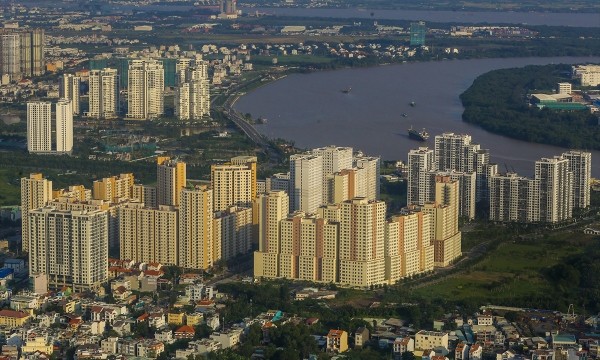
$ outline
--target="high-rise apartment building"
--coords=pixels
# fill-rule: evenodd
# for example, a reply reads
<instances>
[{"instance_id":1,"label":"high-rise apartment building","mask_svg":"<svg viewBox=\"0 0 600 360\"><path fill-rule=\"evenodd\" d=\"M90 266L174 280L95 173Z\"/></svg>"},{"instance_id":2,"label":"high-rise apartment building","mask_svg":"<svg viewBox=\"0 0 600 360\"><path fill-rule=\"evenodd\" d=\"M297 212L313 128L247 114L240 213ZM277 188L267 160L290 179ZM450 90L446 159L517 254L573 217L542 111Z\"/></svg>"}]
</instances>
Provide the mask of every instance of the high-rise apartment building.
<instances>
[{"instance_id":1,"label":"high-rise apartment building","mask_svg":"<svg viewBox=\"0 0 600 360\"><path fill-rule=\"evenodd\" d=\"M164 113L164 70L162 62L152 59L144 60L133 60L129 63L128 78L128 107L127 118L137 120L146 120L161 117Z\"/></svg>"},{"instance_id":2,"label":"high-rise apartment building","mask_svg":"<svg viewBox=\"0 0 600 360\"><path fill-rule=\"evenodd\" d=\"M153 208L159 207L158 206L157 188L154 186L134 184L132 188L132 199L134 199L145 204L145 206Z\"/></svg>"},{"instance_id":3,"label":"high-rise apartment building","mask_svg":"<svg viewBox=\"0 0 600 360\"><path fill-rule=\"evenodd\" d=\"M73 118L71 102L66 99L60 99L55 106L55 121L52 121L52 104L48 102L31 102L27 103L27 135L28 151L31 153L71 153L73 145Z\"/></svg>"},{"instance_id":4,"label":"high-rise apartment building","mask_svg":"<svg viewBox=\"0 0 600 360\"><path fill-rule=\"evenodd\" d=\"M21 70L21 54L20 35L17 33L8 33L4 34L0 34L0 75L8 75L12 81L20 79L22 74Z\"/></svg>"},{"instance_id":5,"label":"high-rise apartment building","mask_svg":"<svg viewBox=\"0 0 600 360\"><path fill-rule=\"evenodd\" d=\"M323 202L323 189L324 185L323 168L323 159L321 156L312 154L298 154L290 156L290 212L294 212L300 210L306 213L315 213L319 207Z\"/></svg>"},{"instance_id":6,"label":"high-rise apartment building","mask_svg":"<svg viewBox=\"0 0 600 360\"><path fill-rule=\"evenodd\" d=\"M178 260L178 212L175 207L162 205L157 208L146 208L143 203L129 203L119 209L120 259L130 259L137 262L156 262L165 265L178 265Z\"/></svg>"},{"instance_id":7,"label":"high-rise apartment building","mask_svg":"<svg viewBox=\"0 0 600 360\"><path fill-rule=\"evenodd\" d=\"M44 30L39 29L29 30L9 30L3 29L0 33L0 75L8 75L12 81L18 80L22 77L29 77L42 75L45 71L44 54Z\"/></svg>"},{"instance_id":8,"label":"high-rise apartment building","mask_svg":"<svg viewBox=\"0 0 600 360\"><path fill-rule=\"evenodd\" d=\"M42 273L47 275L50 288L59 289L65 286L71 287L74 291L97 290L108 280L108 215L106 211L61 211L49 206L29 211L28 224L30 233L29 264L30 273Z\"/></svg>"},{"instance_id":9,"label":"high-rise apartment building","mask_svg":"<svg viewBox=\"0 0 600 360\"><path fill-rule=\"evenodd\" d=\"M206 269L212 266L214 262L214 252L213 248L214 244L213 225L213 203L212 205L213 192L205 186L199 186L192 189L182 189L179 207L179 245L178 250L180 267L195 269Z\"/></svg>"},{"instance_id":10,"label":"high-rise apartment building","mask_svg":"<svg viewBox=\"0 0 600 360\"><path fill-rule=\"evenodd\" d=\"M434 247L431 241L431 230L432 224L430 215L420 211L408 211L408 212L397 216L393 216L386 225L386 256L385 258L386 278L392 285L402 278L411 276L425 272L432 271L434 267Z\"/></svg>"},{"instance_id":11,"label":"high-rise apartment building","mask_svg":"<svg viewBox=\"0 0 600 360\"><path fill-rule=\"evenodd\" d=\"M572 197L573 201L573 206L577 208L586 208L590 206L591 170L591 152L577 151L574 150L563 153L563 155L568 161L568 169L573 175L573 193Z\"/></svg>"},{"instance_id":12,"label":"high-rise apartment building","mask_svg":"<svg viewBox=\"0 0 600 360\"><path fill-rule=\"evenodd\" d=\"M45 206L47 202L52 201L52 181L45 178L39 173L32 173L28 178L26 177L21 178L21 211L22 229L21 233L22 243L22 251L27 252L29 248L29 223L28 219L30 210L37 209Z\"/></svg>"},{"instance_id":13,"label":"high-rise apartment building","mask_svg":"<svg viewBox=\"0 0 600 360\"><path fill-rule=\"evenodd\" d=\"M71 100L67 99L60 99L55 106L55 113L56 117L55 124L55 151L58 153L71 153L73 148L73 109Z\"/></svg>"},{"instance_id":14,"label":"high-rise apartment building","mask_svg":"<svg viewBox=\"0 0 600 360\"><path fill-rule=\"evenodd\" d=\"M425 147L421 147L417 149L410 150L408 154L407 175L407 202L409 205L413 204L422 205L429 200L430 188L430 182L427 174L431 171L435 169L435 164L434 151Z\"/></svg>"},{"instance_id":15,"label":"high-rise apartment building","mask_svg":"<svg viewBox=\"0 0 600 360\"><path fill-rule=\"evenodd\" d=\"M130 173L123 173L118 176L114 176L97 180L93 182L93 198L97 200L103 200L111 202L118 202L118 199L133 199L134 174ZM144 202L143 199L137 198L139 202ZM146 204L146 206L152 206L147 204Z\"/></svg>"},{"instance_id":16,"label":"high-rise apartment building","mask_svg":"<svg viewBox=\"0 0 600 360\"><path fill-rule=\"evenodd\" d=\"M91 70L89 73L89 107L87 116L99 119L111 119L116 118L119 114L119 77L116 69L105 68L101 70Z\"/></svg>"},{"instance_id":17,"label":"high-rise apartment building","mask_svg":"<svg viewBox=\"0 0 600 360\"><path fill-rule=\"evenodd\" d=\"M231 159L231 162L223 165L211 165L211 186L214 192L214 211L223 211L233 206L251 207L252 203L256 197L256 172L257 158L252 156L239 156Z\"/></svg>"},{"instance_id":18,"label":"high-rise apartment building","mask_svg":"<svg viewBox=\"0 0 600 360\"><path fill-rule=\"evenodd\" d=\"M72 74L64 74L61 79L59 90L59 94L60 98L67 99L71 101L72 109L72 114L76 115L80 114L80 77Z\"/></svg>"},{"instance_id":19,"label":"high-rise apartment building","mask_svg":"<svg viewBox=\"0 0 600 360\"><path fill-rule=\"evenodd\" d=\"M340 203L340 229L339 252L339 282L347 285L364 287L385 283L385 257L384 253L385 243L386 213L386 204L381 201L370 201L364 198L357 198Z\"/></svg>"},{"instance_id":20,"label":"high-rise apartment building","mask_svg":"<svg viewBox=\"0 0 600 360\"><path fill-rule=\"evenodd\" d=\"M229 260L234 258L238 255L245 254L252 250L253 220L252 208L247 208L233 206L224 211L219 211L215 213L213 227L214 236L213 247L213 257L214 261L221 260Z\"/></svg>"},{"instance_id":21,"label":"high-rise apartment building","mask_svg":"<svg viewBox=\"0 0 600 360\"><path fill-rule=\"evenodd\" d=\"M496 174L490 177L489 192L489 219L493 221L530 223L540 221L539 204L539 181L520 176L515 173L502 174Z\"/></svg>"},{"instance_id":22,"label":"high-rise apartment building","mask_svg":"<svg viewBox=\"0 0 600 360\"><path fill-rule=\"evenodd\" d=\"M359 197L364 197L370 200L379 200L380 194L380 163L381 161L379 157L371 157L362 155L353 158L353 164L355 168L365 170L362 172L358 172L363 174L358 183L364 184L364 190L361 191L359 186L356 196Z\"/></svg>"},{"instance_id":23,"label":"high-rise apartment building","mask_svg":"<svg viewBox=\"0 0 600 360\"><path fill-rule=\"evenodd\" d=\"M326 220L315 214L308 215L302 212L296 212L280 222L281 231L280 236L279 275L283 278L322 282L337 282L337 261L339 230L339 224Z\"/></svg>"},{"instance_id":24,"label":"high-rise apartment building","mask_svg":"<svg viewBox=\"0 0 600 360\"><path fill-rule=\"evenodd\" d=\"M551 158L543 158L535 162L535 178L539 184L540 221L553 223L565 220L572 217L573 201L573 174L569 170L569 160L564 157L557 157Z\"/></svg>"},{"instance_id":25,"label":"high-rise apartment building","mask_svg":"<svg viewBox=\"0 0 600 360\"><path fill-rule=\"evenodd\" d=\"M206 116L210 115L210 96L208 72L208 67L206 63L202 61L197 61L195 66L190 64L184 69L185 63L177 64L178 68L179 82L176 88L175 97L175 115L181 120L191 120L200 119Z\"/></svg>"},{"instance_id":26,"label":"high-rise apartment building","mask_svg":"<svg viewBox=\"0 0 600 360\"><path fill-rule=\"evenodd\" d=\"M459 182L459 216L467 218L471 220L475 218L476 204L476 187L477 185L475 172L442 171L431 171L425 174L429 180L428 189L430 190L424 202L430 202L435 201L436 179L440 176L449 176L451 179Z\"/></svg>"},{"instance_id":27,"label":"high-rise apartment building","mask_svg":"<svg viewBox=\"0 0 600 360\"><path fill-rule=\"evenodd\" d=\"M255 206L259 221L259 249L254 254L254 274L258 277L279 277L279 254L281 250L280 241L280 222L287 217L289 206L289 195L284 191L272 191L264 195L260 195L257 200Z\"/></svg>"},{"instance_id":28,"label":"high-rise apartment building","mask_svg":"<svg viewBox=\"0 0 600 360\"><path fill-rule=\"evenodd\" d=\"M432 216L431 241L434 246L434 265L437 267L444 267L449 265L455 260L462 255L461 248L461 233L458 229L459 203L459 184L457 180L453 180L448 176L438 176L436 180L435 202L426 203L422 209L423 212Z\"/></svg>"},{"instance_id":29,"label":"high-rise apartment building","mask_svg":"<svg viewBox=\"0 0 600 360\"><path fill-rule=\"evenodd\" d=\"M52 151L52 107L50 102L29 102L27 105L27 141L28 151L31 153L48 153Z\"/></svg>"},{"instance_id":30,"label":"high-rise apartment building","mask_svg":"<svg viewBox=\"0 0 600 360\"><path fill-rule=\"evenodd\" d=\"M327 192L327 177L344 169L351 169L353 165L352 161L353 153L353 149L350 147L340 147L332 145L324 147L312 149L311 153L322 158L322 174L323 178L322 181L323 191L322 189L323 198L320 205L326 202L326 200L329 196Z\"/></svg>"},{"instance_id":31,"label":"high-rise apartment building","mask_svg":"<svg viewBox=\"0 0 600 360\"><path fill-rule=\"evenodd\" d=\"M187 178L186 175L186 164L180 161L172 160L168 157L161 157L163 156L157 158L157 205L167 205L178 206L180 202L180 192L186 185Z\"/></svg>"}]
</instances>

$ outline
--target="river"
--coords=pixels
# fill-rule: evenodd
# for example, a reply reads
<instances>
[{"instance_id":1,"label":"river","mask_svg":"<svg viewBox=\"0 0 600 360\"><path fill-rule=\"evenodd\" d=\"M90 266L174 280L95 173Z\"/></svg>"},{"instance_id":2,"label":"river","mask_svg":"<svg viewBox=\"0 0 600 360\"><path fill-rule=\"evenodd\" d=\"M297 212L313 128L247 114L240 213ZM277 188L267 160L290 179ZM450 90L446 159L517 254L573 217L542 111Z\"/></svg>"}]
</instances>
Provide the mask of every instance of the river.
<instances>
[{"instance_id":1,"label":"river","mask_svg":"<svg viewBox=\"0 0 600 360\"><path fill-rule=\"evenodd\" d=\"M256 126L261 133L271 138L284 138L295 142L296 146L310 148L328 145L351 146L370 155L377 155L386 160L406 160L408 151L421 146L433 147L433 136L445 132L470 134L475 142L490 150L492 161L499 164L502 172L507 167L530 177L534 171L534 161L540 158L558 155L566 149L557 147L520 141L493 134L473 125L463 122L461 117L464 110L458 96L469 87L477 76L495 69L555 63L577 63L600 62L600 58L557 57L553 58L520 58L498 59L454 60L409 63L369 68L348 69L300 74L295 74L257 89L241 97L235 105L237 111L267 118L266 124ZM411 126L420 129L425 127L431 136L427 142L421 143L408 138L407 129ZM594 176L600 177L600 151L592 151ZM340 90L352 87L351 93L345 94ZM412 100L417 106L409 106Z\"/></svg>"},{"instance_id":2,"label":"river","mask_svg":"<svg viewBox=\"0 0 600 360\"><path fill-rule=\"evenodd\" d=\"M515 24L584 27L600 27L600 13L563 13L541 12L479 11L456 11L422 10L374 10L353 8L349 9L281 8L247 8L243 11L251 13L256 11L273 15L299 17L346 18L400 20L421 20L439 23L482 24Z\"/></svg>"}]
</instances>

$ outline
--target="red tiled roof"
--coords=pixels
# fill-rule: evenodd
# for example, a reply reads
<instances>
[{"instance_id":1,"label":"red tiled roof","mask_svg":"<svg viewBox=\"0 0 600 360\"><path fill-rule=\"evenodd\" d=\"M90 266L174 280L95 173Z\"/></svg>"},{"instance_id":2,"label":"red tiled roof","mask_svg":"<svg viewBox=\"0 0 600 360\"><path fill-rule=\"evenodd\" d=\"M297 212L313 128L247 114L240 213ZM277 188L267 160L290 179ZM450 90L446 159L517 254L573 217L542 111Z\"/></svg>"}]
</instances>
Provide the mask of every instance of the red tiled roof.
<instances>
[{"instance_id":1,"label":"red tiled roof","mask_svg":"<svg viewBox=\"0 0 600 360\"><path fill-rule=\"evenodd\" d=\"M136 319L139 321L143 321L150 317L151 316L147 313L145 313L141 315Z\"/></svg>"},{"instance_id":2,"label":"red tiled roof","mask_svg":"<svg viewBox=\"0 0 600 360\"><path fill-rule=\"evenodd\" d=\"M25 312L3 309L4 310L0 310L0 317L19 318L24 318L29 317L29 314L25 313Z\"/></svg>"},{"instance_id":3,"label":"red tiled roof","mask_svg":"<svg viewBox=\"0 0 600 360\"><path fill-rule=\"evenodd\" d=\"M195 330L190 326L186 325L183 325L174 332L176 333L180 333L195 334Z\"/></svg>"}]
</instances>

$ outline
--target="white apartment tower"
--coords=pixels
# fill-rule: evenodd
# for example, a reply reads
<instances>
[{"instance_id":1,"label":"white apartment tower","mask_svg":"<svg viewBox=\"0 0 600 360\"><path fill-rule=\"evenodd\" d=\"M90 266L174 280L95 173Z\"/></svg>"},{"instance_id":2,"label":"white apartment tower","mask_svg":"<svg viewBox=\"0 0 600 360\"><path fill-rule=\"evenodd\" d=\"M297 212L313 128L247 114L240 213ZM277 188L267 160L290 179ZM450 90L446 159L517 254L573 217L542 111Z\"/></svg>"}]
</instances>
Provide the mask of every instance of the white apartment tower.
<instances>
[{"instance_id":1,"label":"white apartment tower","mask_svg":"<svg viewBox=\"0 0 600 360\"><path fill-rule=\"evenodd\" d=\"M311 154L322 157L322 164L323 188L322 192L323 196L321 203L325 203L328 197L327 190L327 177L344 169L351 169L353 164L352 162L353 150L351 147L339 147L332 145L325 147L312 149Z\"/></svg>"},{"instance_id":2,"label":"white apartment tower","mask_svg":"<svg viewBox=\"0 0 600 360\"><path fill-rule=\"evenodd\" d=\"M196 269L207 269L213 266L214 260L214 252L213 217L212 190L204 186L199 186L192 189L183 189L181 192L181 200L179 208L179 244L178 248L179 258L179 262L178 266L185 268Z\"/></svg>"},{"instance_id":3,"label":"white apartment tower","mask_svg":"<svg viewBox=\"0 0 600 360\"><path fill-rule=\"evenodd\" d=\"M177 86L175 94L175 115L181 120L191 120L200 119L206 116L210 115L210 99L209 82L207 70L208 66L202 61L198 61L195 66L183 68L184 64L176 64L182 68L178 71L179 83Z\"/></svg>"},{"instance_id":4,"label":"white apartment tower","mask_svg":"<svg viewBox=\"0 0 600 360\"><path fill-rule=\"evenodd\" d=\"M417 149L410 150L408 154L408 172L407 176L408 180L407 195L407 202L409 205L414 204L421 205L429 200L430 186L430 182L428 178L427 173L435 169L434 155L434 151L426 147L421 147Z\"/></svg>"},{"instance_id":5,"label":"white apartment tower","mask_svg":"<svg viewBox=\"0 0 600 360\"><path fill-rule=\"evenodd\" d=\"M323 159L321 156L312 154L298 154L290 156L290 212L294 212L300 210L306 213L315 213L322 204L324 199L323 194L324 181L323 170Z\"/></svg>"},{"instance_id":6,"label":"white apartment tower","mask_svg":"<svg viewBox=\"0 0 600 360\"><path fill-rule=\"evenodd\" d=\"M358 181L364 185L364 192L357 192L356 196L364 197L370 200L378 200L380 195L380 158L378 157L358 156L353 158L353 164L355 168L364 170L362 178Z\"/></svg>"},{"instance_id":7,"label":"white apartment tower","mask_svg":"<svg viewBox=\"0 0 600 360\"><path fill-rule=\"evenodd\" d=\"M73 109L71 100L67 99L60 99L56 104L56 112L55 131L56 147L55 149L57 153L71 153L73 146Z\"/></svg>"},{"instance_id":8,"label":"white apartment tower","mask_svg":"<svg viewBox=\"0 0 600 360\"><path fill-rule=\"evenodd\" d=\"M72 114L76 115L80 114L80 77L72 74L64 74L61 79L59 90L60 90L59 94L60 98L67 99L71 101L72 109Z\"/></svg>"},{"instance_id":9,"label":"white apartment tower","mask_svg":"<svg viewBox=\"0 0 600 360\"><path fill-rule=\"evenodd\" d=\"M50 287L58 290L64 286L70 286L76 292L99 289L108 279L108 213L102 210L86 211L61 211L49 206L30 211L28 219L30 234L29 263L30 273L41 273L47 275Z\"/></svg>"},{"instance_id":10,"label":"white apartment tower","mask_svg":"<svg viewBox=\"0 0 600 360\"><path fill-rule=\"evenodd\" d=\"M496 174L490 177L489 190L489 219L493 221L512 222L518 222L527 223L540 221L539 202L539 181L520 176L515 173L509 173L504 175Z\"/></svg>"},{"instance_id":11,"label":"white apartment tower","mask_svg":"<svg viewBox=\"0 0 600 360\"><path fill-rule=\"evenodd\" d=\"M569 160L564 157L556 157L552 158L543 158L535 162L535 178L539 183L539 195L540 221L554 223L568 219L572 217L573 201L573 174L569 170Z\"/></svg>"},{"instance_id":12,"label":"white apartment tower","mask_svg":"<svg viewBox=\"0 0 600 360\"><path fill-rule=\"evenodd\" d=\"M573 206L577 208L586 208L590 206L591 168L591 152L577 151L573 150L568 152L563 153L563 155L568 161L568 169L573 175Z\"/></svg>"},{"instance_id":13,"label":"white apartment tower","mask_svg":"<svg viewBox=\"0 0 600 360\"><path fill-rule=\"evenodd\" d=\"M161 117L164 113L164 70L162 62L152 59L145 60L132 60L129 66L128 75L128 109L127 118L137 120L146 120Z\"/></svg>"},{"instance_id":14,"label":"white apartment tower","mask_svg":"<svg viewBox=\"0 0 600 360\"><path fill-rule=\"evenodd\" d=\"M28 151L31 153L48 153L52 151L52 121L51 114L52 106L50 102L29 102L27 105L27 139Z\"/></svg>"},{"instance_id":15,"label":"white apartment tower","mask_svg":"<svg viewBox=\"0 0 600 360\"><path fill-rule=\"evenodd\" d=\"M112 119L117 117L119 113L119 77L116 69L106 68L102 70L91 70L89 74L89 108L87 116L99 119Z\"/></svg>"},{"instance_id":16,"label":"white apartment tower","mask_svg":"<svg viewBox=\"0 0 600 360\"><path fill-rule=\"evenodd\" d=\"M29 248L29 225L28 218L30 210L37 209L42 207L52 200L52 181L45 178L39 173L33 173L28 177L21 178L21 202L22 224L22 251L27 252Z\"/></svg>"}]
</instances>

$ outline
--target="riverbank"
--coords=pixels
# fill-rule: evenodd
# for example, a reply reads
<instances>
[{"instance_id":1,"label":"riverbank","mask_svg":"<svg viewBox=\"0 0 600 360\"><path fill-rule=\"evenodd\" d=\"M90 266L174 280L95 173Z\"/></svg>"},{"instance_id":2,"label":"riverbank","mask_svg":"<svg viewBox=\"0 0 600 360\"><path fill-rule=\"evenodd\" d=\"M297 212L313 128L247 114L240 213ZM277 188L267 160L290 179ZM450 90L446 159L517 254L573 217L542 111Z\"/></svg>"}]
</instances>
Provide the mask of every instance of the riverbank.
<instances>
[{"instance_id":1,"label":"riverbank","mask_svg":"<svg viewBox=\"0 0 600 360\"><path fill-rule=\"evenodd\" d=\"M443 132L467 133L472 135L473 141L490 150L494 162L511 166L522 175L531 175L533 171L533 162L542 157L557 155L563 152L564 148L523 142L492 134L479 127L462 121L463 107L458 96L467 89L478 76L491 70L537 64L598 62L600 57L584 58L555 57L551 58L521 58L410 62L399 65L362 68L349 68L333 71L314 71L307 74L290 74L286 78L261 87L240 97L235 106L238 112L268 119L268 123L255 126L260 133L272 139L287 139L294 142L299 148L310 148L333 144L352 146L372 155L379 155L386 160L404 159L410 149L420 146L433 146L432 137ZM410 140L405 130L412 126L426 129L432 136L428 142L420 143ZM594 168L600 171L600 153L594 151ZM346 95L339 90L352 86L352 92ZM418 106L412 107L408 104L414 100Z\"/></svg>"}]
</instances>

